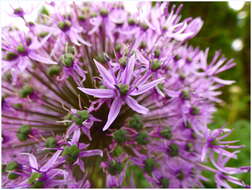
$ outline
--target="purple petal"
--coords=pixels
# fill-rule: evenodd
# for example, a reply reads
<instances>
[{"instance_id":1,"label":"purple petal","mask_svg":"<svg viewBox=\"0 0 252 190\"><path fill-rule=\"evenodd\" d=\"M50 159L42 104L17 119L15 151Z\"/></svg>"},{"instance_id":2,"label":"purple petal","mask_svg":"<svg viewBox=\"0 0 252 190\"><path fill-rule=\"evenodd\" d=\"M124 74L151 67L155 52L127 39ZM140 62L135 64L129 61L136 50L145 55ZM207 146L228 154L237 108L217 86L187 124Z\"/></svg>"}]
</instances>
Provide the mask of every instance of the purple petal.
<instances>
[{"instance_id":1,"label":"purple petal","mask_svg":"<svg viewBox=\"0 0 252 190\"><path fill-rule=\"evenodd\" d=\"M135 111L142 114L146 114L150 111L148 109L143 106L139 104L138 104L136 100L129 96L126 98L126 102L129 107Z\"/></svg>"},{"instance_id":2,"label":"purple petal","mask_svg":"<svg viewBox=\"0 0 252 190\"><path fill-rule=\"evenodd\" d=\"M71 144L76 144L80 141L79 140L81 133L80 128L79 128L75 130L73 134L72 141L71 139Z\"/></svg>"},{"instance_id":3,"label":"purple petal","mask_svg":"<svg viewBox=\"0 0 252 190\"><path fill-rule=\"evenodd\" d=\"M48 179L52 180L55 176L60 175L64 176L64 179L66 179L68 173L66 173L68 172L62 169L53 169L51 170L47 173L48 177Z\"/></svg>"},{"instance_id":4,"label":"purple petal","mask_svg":"<svg viewBox=\"0 0 252 190\"><path fill-rule=\"evenodd\" d=\"M213 80L218 83L225 85L230 85L236 82L234 81L228 80L224 80L217 77L213 77Z\"/></svg>"},{"instance_id":5,"label":"purple petal","mask_svg":"<svg viewBox=\"0 0 252 190\"><path fill-rule=\"evenodd\" d=\"M102 151L98 149L96 149L92 150L84 151L80 153L80 157L86 157L93 156L97 156L97 155L102 157L103 155L103 151Z\"/></svg>"},{"instance_id":6,"label":"purple petal","mask_svg":"<svg viewBox=\"0 0 252 190\"><path fill-rule=\"evenodd\" d=\"M164 78L159 78L161 79L158 79L149 83L143 85L139 87L130 94L130 95L134 96L142 94L147 91L151 89L164 80Z\"/></svg>"},{"instance_id":7,"label":"purple petal","mask_svg":"<svg viewBox=\"0 0 252 190\"><path fill-rule=\"evenodd\" d=\"M115 87L114 88L115 82L114 77L112 75L105 67L95 60L94 61L100 74L103 79L104 85L105 85L110 88L114 89Z\"/></svg>"},{"instance_id":8,"label":"purple petal","mask_svg":"<svg viewBox=\"0 0 252 190\"><path fill-rule=\"evenodd\" d=\"M62 151L63 150L57 150L55 154L47 161L45 165L41 167L40 171L45 172L49 170L49 169L53 167L53 166L57 160Z\"/></svg>"},{"instance_id":9,"label":"purple petal","mask_svg":"<svg viewBox=\"0 0 252 190\"><path fill-rule=\"evenodd\" d=\"M35 169L38 170L38 165L36 157L32 154L28 153L20 153L23 155L28 155L29 159L30 166Z\"/></svg>"},{"instance_id":10,"label":"purple petal","mask_svg":"<svg viewBox=\"0 0 252 190\"><path fill-rule=\"evenodd\" d=\"M68 129L66 133L66 138L70 138L69 137L78 127L74 122Z\"/></svg>"},{"instance_id":11,"label":"purple petal","mask_svg":"<svg viewBox=\"0 0 252 190\"><path fill-rule=\"evenodd\" d=\"M38 55L40 54L33 52L35 51L31 51L29 54L29 57L34 60L40 62L48 64L56 64L58 63L53 61L49 58L51 57L45 57L41 55Z\"/></svg>"},{"instance_id":12,"label":"purple petal","mask_svg":"<svg viewBox=\"0 0 252 190\"><path fill-rule=\"evenodd\" d=\"M82 39L81 36L78 35L77 37L78 41L85 45L90 47L91 46L92 46L90 43Z\"/></svg>"},{"instance_id":13,"label":"purple petal","mask_svg":"<svg viewBox=\"0 0 252 190\"><path fill-rule=\"evenodd\" d=\"M121 99L118 97L114 99L111 106L108 117L108 119L103 129L103 131L107 130L116 118L117 117L119 113L123 103Z\"/></svg>"},{"instance_id":14,"label":"purple petal","mask_svg":"<svg viewBox=\"0 0 252 190\"><path fill-rule=\"evenodd\" d=\"M31 46L30 44L29 49L31 49L35 50L41 48L47 41L50 37L51 37L52 33L50 33L39 42L38 40L33 40Z\"/></svg>"},{"instance_id":15,"label":"purple petal","mask_svg":"<svg viewBox=\"0 0 252 190\"><path fill-rule=\"evenodd\" d=\"M110 98L114 97L114 91L110 89L96 89L84 88L78 87L78 89L87 94L98 98Z\"/></svg>"},{"instance_id":16,"label":"purple petal","mask_svg":"<svg viewBox=\"0 0 252 190\"><path fill-rule=\"evenodd\" d=\"M131 80L134 69L135 63L135 59L132 55L129 59L128 63L122 75L122 83L125 84L129 84Z\"/></svg>"}]
</instances>

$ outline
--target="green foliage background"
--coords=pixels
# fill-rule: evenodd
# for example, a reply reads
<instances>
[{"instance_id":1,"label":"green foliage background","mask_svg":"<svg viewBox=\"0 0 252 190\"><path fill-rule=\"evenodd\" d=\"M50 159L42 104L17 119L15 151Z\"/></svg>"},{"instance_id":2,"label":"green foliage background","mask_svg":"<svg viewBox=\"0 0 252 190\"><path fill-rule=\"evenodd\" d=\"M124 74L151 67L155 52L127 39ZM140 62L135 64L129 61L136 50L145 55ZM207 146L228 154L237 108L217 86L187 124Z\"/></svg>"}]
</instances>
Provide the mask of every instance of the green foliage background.
<instances>
[{"instance_id":1,"label":"green foliage background","mask_svg":"<svg viewBox=\"0 0 252 190\"><path fill-rule=\"evenodd\" d=\"M190 45L204 49L210 47L210 58L216 50L221 50L224 56L230 59L233 58L237 64L236 67L221 74L221 78L236 81L236 83L230 86L225 87L222 89L223 93L221 97L224 101L222 105L217 105L218 111L214 114L213 121L209 126L211 129L223 126L233 129L233 134L227 139L240 140L240 144L244 144L245 146L238 155L238 160L232 160L228 163L230 167L237 167L245 165L250 165L250 2L246 2L244 7L238 11L234 10L229 7L227 2L183 2L182 19L188 17L201 17L204 22L203 28L195 38L189 41ZM137 187L149 187L148 183L144 178L141 171L137 168L130 168L136 176ZM235 51L232 47L232 42L237 38L241 39L243 43L243 49L240 51ZM212 180L204 184L207 188L212 188L216 187L212 175L207 172L203 174ZM250 184L250 173L242 174L236 176L240 178L247 184ZM239 14L246 14L246 18L239 18ZM175 4L182 4L179 2L172 2ZM239 186L233 185L234 188Z\"/></svg>"}]
</instances>

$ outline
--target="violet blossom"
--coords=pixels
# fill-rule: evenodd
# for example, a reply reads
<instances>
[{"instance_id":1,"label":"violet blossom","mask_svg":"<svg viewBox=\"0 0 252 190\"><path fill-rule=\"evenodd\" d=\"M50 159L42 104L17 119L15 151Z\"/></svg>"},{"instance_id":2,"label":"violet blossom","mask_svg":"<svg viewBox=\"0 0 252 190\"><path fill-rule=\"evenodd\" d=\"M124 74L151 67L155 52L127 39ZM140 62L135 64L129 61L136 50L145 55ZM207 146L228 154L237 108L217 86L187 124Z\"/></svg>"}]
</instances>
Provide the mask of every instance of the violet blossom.
<instances>
[{"instance_id":1,"label":"violet blossom","mask_svg":"<svg viewBox=\"0 0 252 190\"><path fill-rule=\"evenodd\" d=\"M133 13L128 11L122 2L56 2L44 3L35 22L26 22L27 11L23 8L13 10L15 16L22 18L27 30L22 31L9 26L3 28L2 43L2 167L2 188L114 188L127 188L142 187L136 179L140 174L150 188L203 188L211 175L217 187L229 188L239 186L246 188L250 187L234 175L249 172L250 166L229 167L229 161L240 158L238 153L245 146L238 144L239 140L225 140L232 130L225 126L210 130L209 125L213 122L212 117L223 100L218 96L222 93L221 87L233 84L234 81L221 79L219 74L235 66L234 60L225 58L218 50L211 59L209 49L203 50L189 45L189 40L196 37L203 25L202 18L181 18L182 5L177 6L167 2L158 2L154 5L149 2L139 2L137 11Z\"/></svg>"}]
</instances>

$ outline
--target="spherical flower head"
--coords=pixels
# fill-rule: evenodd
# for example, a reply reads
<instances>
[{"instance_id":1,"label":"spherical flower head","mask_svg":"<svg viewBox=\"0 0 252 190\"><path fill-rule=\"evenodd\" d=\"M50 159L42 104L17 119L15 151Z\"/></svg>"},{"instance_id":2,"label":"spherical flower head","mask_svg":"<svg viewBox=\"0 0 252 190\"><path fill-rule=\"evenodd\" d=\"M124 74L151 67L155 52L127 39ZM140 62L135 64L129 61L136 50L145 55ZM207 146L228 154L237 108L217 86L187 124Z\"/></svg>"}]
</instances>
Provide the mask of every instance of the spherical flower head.
<instances>
[{"instance_id":1,"label":"spherical flower head","mask_svg":"<svg viewBox=\"0 0 252 190\"><path fill-rule=\"evenodd\" d=\"M233 130L223 128L209 129L213 115L217 110L221 92L220 87L231 84L235 81L222 80L218 74L232 68L235 64L233 60L228 60L217 51L210 60L207 50L201 50L188 45L188 40L196 37L204 22L199 18L182 18L180 12L182 7L165 2L140 2L135 12L128 11L121 2L51 2L44 3L35 21L27 21L27 11L21 8L13 9L12 15L24 22L26 30L22 31L11 26L2 28L2 61L3 65L2 90L2 132L3 137L2 146L2 182L4 188L119 188L139 187L139 176L148 182L148 188L203 188L206 180L213 179L217 187L231 188L231 183L244 187L248 186L234 175L248 172L250 168L246 166L231 168L228 160L239 159L238 152L244 146L233 144L239 141L225 139Z\"/></svg>"}]
</instances>

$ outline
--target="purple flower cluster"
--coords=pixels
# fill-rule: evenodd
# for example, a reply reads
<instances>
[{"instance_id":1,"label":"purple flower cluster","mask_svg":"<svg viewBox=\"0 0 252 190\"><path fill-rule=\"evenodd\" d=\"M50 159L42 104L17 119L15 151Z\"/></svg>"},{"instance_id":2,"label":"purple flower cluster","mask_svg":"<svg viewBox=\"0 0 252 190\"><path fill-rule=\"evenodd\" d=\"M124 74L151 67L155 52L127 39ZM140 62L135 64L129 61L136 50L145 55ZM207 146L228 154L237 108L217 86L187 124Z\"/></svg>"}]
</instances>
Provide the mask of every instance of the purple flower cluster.
<instances>
[{"instance_id":1,"label":"purple flower cluster","mask_svg":"<svg viewBox=\"0 0 252 190\"><path fill-rule=\"evenodd\" d=\"M26 12L21 8L13 9L13 15L23 20L27 28L27 33L11 26L2 29L2 67L3 71L2 84L2 184L4 188L77 188L100 187L139 187L133 168L137 167L152 188L190 188L203 187L208 178L203 175L205 171L212 174L218 188L229 188L234 184L248 188L246 184L233 175L250 171L249 167L232 168L228 166L228 160L237 158L237 154L242 146L233 143L238 141L224 140L233 130L222 127L213 130L208 128L212 115L216 110L216 104L222 101L218 97L220 87L234 83L220 78L218 74L235 66L233 60L228 60L217 51L212 59L208 57L208 48L204 51L187 45L186 42L197 34L204 23L200 18L187 18L183 20L179 14L182 6L176 6L169 3L139 3L137 12L131 13L126 10L121 2L88 2L59 4L52 2L42 8L35 22L28 22Z\"/></svg>"}]
</instances>

